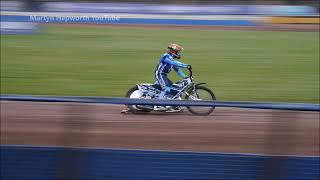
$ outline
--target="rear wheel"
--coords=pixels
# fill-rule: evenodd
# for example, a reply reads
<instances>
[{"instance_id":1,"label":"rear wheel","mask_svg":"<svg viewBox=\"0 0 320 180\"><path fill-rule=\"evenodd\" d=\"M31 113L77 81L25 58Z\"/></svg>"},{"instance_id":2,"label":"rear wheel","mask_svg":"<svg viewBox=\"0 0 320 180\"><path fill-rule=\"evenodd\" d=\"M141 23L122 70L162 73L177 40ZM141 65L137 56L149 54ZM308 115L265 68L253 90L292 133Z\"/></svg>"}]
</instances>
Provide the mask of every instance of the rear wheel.
<instances>
[{"instance_id":1,"label":"rear wheel","mask_svg":"<svg viewBox=\"0 0 320 180\"><path fill-rule=\"evenodd\" d=\"M197 86L196 89L196 93L193 88L188 91L187 92L188 96L187 94L185 98L187 100L202 101L200 100L209 101L215 101L216 99L216 98L213 92L209 89L203 86ZM197 115L208 115L214 111L215 107L207 107L191 106L187 106L187 108L192 114Z\"/></svg>"},{"instance_id":2,"label":"rear wheel","mask_svg":"<svg viewBox=\"0 0 320 180\"><path fill-rule=\"evenodd\" d=\"M141 98L141 95L137 86L135 86L133 87L127 91L126 96L126 97L130 98L137 99ZM127 105L131 112L134 113L144 113L152 111L148 109L142 109L140 108L136 105Z\"/></svg>"}]
</instances>

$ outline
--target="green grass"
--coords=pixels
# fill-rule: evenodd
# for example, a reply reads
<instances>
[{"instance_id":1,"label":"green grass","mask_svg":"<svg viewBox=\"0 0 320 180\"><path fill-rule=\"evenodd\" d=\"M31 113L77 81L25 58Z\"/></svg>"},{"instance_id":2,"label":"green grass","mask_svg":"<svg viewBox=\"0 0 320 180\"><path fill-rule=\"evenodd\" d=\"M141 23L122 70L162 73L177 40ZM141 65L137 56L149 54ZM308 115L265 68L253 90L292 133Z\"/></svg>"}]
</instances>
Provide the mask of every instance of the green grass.
<instances>
[{"instance_id":1,"label":"green grass","mask_svg":"<svg viewBox=\"0 0 320 180\"><path fill-rule=\"evenodd\" d=\"M108 27L103 28L87 27L47 27L38 35L1 35L1 93L6 94L64 95L103 96L123 96L128 88L139 82L154 82L154 70L160 57L165 50L168 43L173 42L183 44L184 49L182 61L193 65L195 79L200 82L207 82L209 88L213 89L219 100L271 101L286 102L304 102L319 103L319 32L260 32L238 31L223 31L186 29L165 29L122 28ZM179 80L173 71L170 76L175 80Z\"/></svg>"}]
</instances>

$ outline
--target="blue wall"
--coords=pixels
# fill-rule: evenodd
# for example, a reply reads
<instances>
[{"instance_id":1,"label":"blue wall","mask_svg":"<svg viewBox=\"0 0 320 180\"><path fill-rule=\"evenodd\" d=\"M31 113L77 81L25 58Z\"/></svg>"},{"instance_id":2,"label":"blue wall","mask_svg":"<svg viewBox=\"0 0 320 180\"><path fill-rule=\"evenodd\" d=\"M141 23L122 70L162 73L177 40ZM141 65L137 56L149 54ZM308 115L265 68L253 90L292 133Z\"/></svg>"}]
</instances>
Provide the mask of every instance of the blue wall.
<instances>
[{"instance_id":1,"label":"blue wall","mask_svg":"<svg viewBox=\"0 0 320 180\"><path fill-rule=\"evenodd\" d=\"M226 20L204 20L182 19L168 19L146 18L123 18L119 17L119 20L111 20L107 18L103 18L104 16L100 19L95 19L89 16L89 18L80 18L66 21L65 18L59 18L60 16L50 18L45 16L37 16L42 17L38 21L32 20L32 16L26 15L1 15L1 21L16 22L22 22L45 23L57 23L80 24L147 24L170 25L208 25L231 26L255 26L258 24L249 20L234 20L230 19ZM48 20L48 22L45 21Z\"/></svg>"},{"instance_id":2,"label":"blue wall","mask_svg":"<svg viewBox=\"0 0 320 180\"><path fill-rule=\"evenodd\" d=\"M180 152L158 151L127 150L105 149L68 148L56 147L34 147L12 146L1 146L1 179L60 179L64 178L87 179L119 179L123 180L128 179L132 180L151 179L241 179L249 180L260 179L281 179L294 180L303 179L314 180L319 179L319 157L268 156L233 154Z\"/></svg>"}]
</instances>

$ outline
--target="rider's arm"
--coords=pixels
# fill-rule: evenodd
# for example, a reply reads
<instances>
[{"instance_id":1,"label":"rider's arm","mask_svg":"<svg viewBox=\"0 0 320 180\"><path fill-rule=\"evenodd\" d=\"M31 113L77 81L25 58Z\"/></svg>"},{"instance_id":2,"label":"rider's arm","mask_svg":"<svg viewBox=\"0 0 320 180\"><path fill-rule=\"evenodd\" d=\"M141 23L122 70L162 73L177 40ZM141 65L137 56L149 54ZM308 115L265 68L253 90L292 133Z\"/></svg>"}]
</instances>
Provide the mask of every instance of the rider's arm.
<instances>
[{"instance_id":1,"label":"rider's arm","mask_svg":"<svg viewBox=\"0 0 320 180\"><path fill-rule=\"evenodd\" d=\"M166 58L162 61L169 64L175 66L186 68L188 67L188 65L178 61L170 59L171 58Z\"/></svg>"},{"instance_id":2,"label":"rider's arm","mask_svg":"<svg viewBox=\"0 0 320 180\"><path fill-rule=\"evenodd\" d=\"M180 70L182 69L177 66L173 66L173 68L181 78L183 78L188 77L182 72L184 71Z\"/></svg>"}]
</instances>

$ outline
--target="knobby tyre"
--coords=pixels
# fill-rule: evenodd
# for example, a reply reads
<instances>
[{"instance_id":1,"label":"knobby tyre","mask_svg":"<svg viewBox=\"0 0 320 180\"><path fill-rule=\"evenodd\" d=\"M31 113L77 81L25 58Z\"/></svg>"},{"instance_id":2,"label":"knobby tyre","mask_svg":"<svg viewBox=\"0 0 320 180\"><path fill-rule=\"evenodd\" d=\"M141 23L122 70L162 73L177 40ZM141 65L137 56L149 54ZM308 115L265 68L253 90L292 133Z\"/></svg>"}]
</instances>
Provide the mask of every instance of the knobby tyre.
<instances>
[{"instance_id":1,"label":"knobby tyre","mask_svg":"<svg viewBox=\"0 0 320 180\"><path fill-rule=\"evenodd\" d=\"M198 93L199 97L196 98L207 101L214 101L216 100L216 96L214 94L209 88L202 86L197 86L196 89ZM211 114L214 111L215 107L207 107L191 106L187 106L187 108L192 114L197 115L201 115L203 116ZM185 97L186 100L195 100L191 97L196 97L196 92L195 94L194 89L191 89L186 92L190 95L188 96L187 94Z\"/></svg>"}]
</instances>

